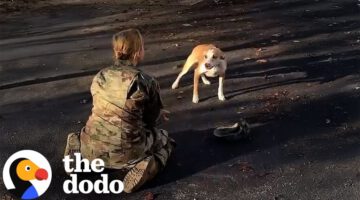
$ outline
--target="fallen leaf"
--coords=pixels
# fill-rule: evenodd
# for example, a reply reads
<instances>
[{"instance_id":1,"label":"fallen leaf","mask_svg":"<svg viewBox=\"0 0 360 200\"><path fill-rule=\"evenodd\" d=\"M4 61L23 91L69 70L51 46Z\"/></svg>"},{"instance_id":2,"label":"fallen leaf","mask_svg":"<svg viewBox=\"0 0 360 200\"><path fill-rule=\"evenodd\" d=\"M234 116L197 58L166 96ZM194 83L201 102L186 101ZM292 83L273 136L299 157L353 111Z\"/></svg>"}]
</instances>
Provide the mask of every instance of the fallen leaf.
<instances>
[{"instance_id":1,"label":"fallen leaf","mask_svg":"<svg viewBox=\"0 0 360 200\"><path fill-rule=\"evenodd\" d=\"M259 56L262 51L264 51L264 49L262 48L258 48L256 51L256 56Z\"/></svg>"},{"instance_id":2,"label":"fallen leaf","mask_svg":"<svg viewBox=\"0 0 360 200\"><path fill-rule=\"evenodd\" d=\"M154 194L151 192L146 192L145 197L144 195L144 200L154 200L155 198Z\"/></svg>"},{"instance_id":3,"label":"fallen leaf","mask_svg":"<svg viewBox=\"0 0 360 200\"><path fill-rule=\"evenodd\" d=\"M255 62L262 64L267 63L268 63L268 60L264 59L260 59Z\"/></svg>"},{"instance_id":4,"label":"fallen leaf","mask_svg":"<svg viewBox=\"0 0 360 200\"><path fill-rule=\"evenodd\" d=\"M238 163L239 167L242 172L253 172L254 170L254 168L247 162L242 162Z\"/></svg>"},{"instance_id":5,"label":"fallen leaf","mask_svg":"<svg viewBox=\"0 0 360 200\"><path fill-rule=\"evenodd\" d=\"M322 60L318 61L319 63L328 62L332 62L333 60L333 58L329 57L329 58Z\"/></svg>"},{"instance_id":6,"label":"fallen leaf","mask_svg":"<svg viewBox=\"0 0 360 200\"><path fill-rule=\"evenodd\" d=\"M283 90L282 89L281 94L285 96L289 94L289 91L285 90Z\"/></svg>"},{"instance_id":7,"label":"fallen leaf","mask_svg":"<svg viewBox=\"0 0 360 200\"><path fill-rule=\"evenodd\" d=\"M271 35L274 37L280 37L282 35L280 33L276 33L276 34Z\"/></svg>"}]
</instances>

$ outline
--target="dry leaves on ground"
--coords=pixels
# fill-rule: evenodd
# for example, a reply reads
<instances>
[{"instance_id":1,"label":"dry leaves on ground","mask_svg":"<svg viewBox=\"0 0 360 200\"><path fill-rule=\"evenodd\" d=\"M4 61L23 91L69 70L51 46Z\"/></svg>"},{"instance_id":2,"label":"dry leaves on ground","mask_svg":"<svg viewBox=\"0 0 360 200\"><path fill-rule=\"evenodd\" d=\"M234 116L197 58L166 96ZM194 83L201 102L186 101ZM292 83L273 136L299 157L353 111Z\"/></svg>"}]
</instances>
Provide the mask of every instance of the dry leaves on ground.
<instances>
[{"instance_id":1,"label":"dry leaves on ground","mask_svg":"<svg viewBox=\"0 0 360 200\"><path fill-rule=\"evenodd\" d=\"M154 200L155 198L154 194L151 192L146 192L145 197L144 195L144 200Z\"/></svg>"},{"instance_id":2,"label":"dry leaves on ground","mask_svg":"<svg viewBox=\"0 0 360 200\"><path fill-rule=\"evenodd\" d=\"M262 64L268 63L268 60L266 59L260 59L256 61L257 63Z\"/></svg>"}]
</instances>

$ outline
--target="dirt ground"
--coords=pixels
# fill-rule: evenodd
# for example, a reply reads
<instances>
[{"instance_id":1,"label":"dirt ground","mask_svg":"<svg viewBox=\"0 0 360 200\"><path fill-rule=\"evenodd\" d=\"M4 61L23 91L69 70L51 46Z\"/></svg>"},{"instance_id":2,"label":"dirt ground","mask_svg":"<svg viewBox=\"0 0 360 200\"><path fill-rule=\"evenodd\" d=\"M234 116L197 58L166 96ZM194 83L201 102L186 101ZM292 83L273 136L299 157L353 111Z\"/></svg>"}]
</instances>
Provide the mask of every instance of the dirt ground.
<instances>
[{"instance_id":1,"label":"dirt ground","mask_svg":"<svg viewBox=\"0 0 360 200\"><path fill-rule=\"evenodd\" d=\"M41 199L145 199L150 192L157 199L269 199L273 200L288 199L360 199L360 61L360 6L358 1L353 0L205 1L139 1L135 4L93 0L89 1L58 1L33 1L14 10L8 1L0 1L0 5L8 5L0 8L0 159L1 167L12 153L22 149L32 149L40 152L49 159L53 172L53 182ZM146 57L140 68L158 79L166 108L171 111L170 121L162 125L177 142L178 146L166 169L152 182L135 194L107 195L65 195L62 189L62 182L67 178L61 161L67 134L81 129L91 110L91 99L89 87L93 74L112 63L111 36L117 31L130 27L139 28L145 37ZM179 89L171 90L171 85L180 70L174 66L182 63L193 47L200 43L214 43L225 51L229 62L225 87L226 102L220 102L217 98L217 79L211 79L211 86L200 85L200 103L192 104L192 74L185 76ZM212 136L212 131L217 126L236 122L243 117L251 124L253 141L221 142ZM0 194L5 195L5 188L1 184Z\"/></svg>"}]
</instances>

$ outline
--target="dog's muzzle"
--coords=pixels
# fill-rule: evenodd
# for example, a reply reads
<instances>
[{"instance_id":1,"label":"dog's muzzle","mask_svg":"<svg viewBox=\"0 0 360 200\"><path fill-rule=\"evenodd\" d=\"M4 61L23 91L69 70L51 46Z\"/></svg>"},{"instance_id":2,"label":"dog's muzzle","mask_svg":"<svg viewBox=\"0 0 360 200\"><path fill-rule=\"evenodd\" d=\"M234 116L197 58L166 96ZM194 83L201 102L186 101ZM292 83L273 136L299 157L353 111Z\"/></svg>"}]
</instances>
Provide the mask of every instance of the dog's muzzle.
<instances>
[{"instance_id":1,"label":"dog's muzzle","mask_svg":"<svg viewBox=\"0 0 360 200\"><path fill-rule=\"evenodd\" d=\"M212 69L214 66L208 63L205 63L205 68L208 70Z\"/></svg>"}]
</instances>

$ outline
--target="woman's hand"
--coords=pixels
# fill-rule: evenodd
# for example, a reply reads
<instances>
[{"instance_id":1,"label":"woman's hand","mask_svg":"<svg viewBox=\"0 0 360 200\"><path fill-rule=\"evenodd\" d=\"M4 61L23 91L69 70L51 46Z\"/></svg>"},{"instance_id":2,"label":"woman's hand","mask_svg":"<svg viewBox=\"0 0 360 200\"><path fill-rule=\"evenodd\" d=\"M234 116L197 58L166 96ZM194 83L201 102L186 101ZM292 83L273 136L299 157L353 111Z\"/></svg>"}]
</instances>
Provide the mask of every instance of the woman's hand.
<instances>
[{"instance_id":1,"label":"woman's hand","mask_svg":"<svg viewBox=\"0 0 360 200\"><path fill-rule=\"evenodd\" d=\"M160 120L164 122L169 121L169 117L168 116L170 113L170 111L163 109L161 109L160 112Z\"/></svg>"},{"instance_id":2,"label":"woman's hand","mask_svg":"<svg viewBox=\"0 0 360 200\"><path fill-rule=\"evenodd\" d=\"M156 124L159 125L164 122L165 122L169 121L169 117L168 116L170 113L170 111L164 109L160 109L160 112L156 121Z\"/></svg>"}]
</instances>

